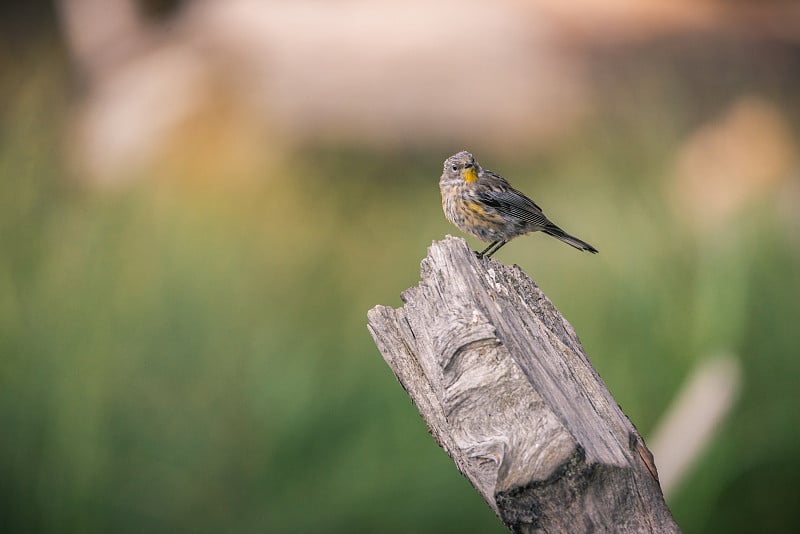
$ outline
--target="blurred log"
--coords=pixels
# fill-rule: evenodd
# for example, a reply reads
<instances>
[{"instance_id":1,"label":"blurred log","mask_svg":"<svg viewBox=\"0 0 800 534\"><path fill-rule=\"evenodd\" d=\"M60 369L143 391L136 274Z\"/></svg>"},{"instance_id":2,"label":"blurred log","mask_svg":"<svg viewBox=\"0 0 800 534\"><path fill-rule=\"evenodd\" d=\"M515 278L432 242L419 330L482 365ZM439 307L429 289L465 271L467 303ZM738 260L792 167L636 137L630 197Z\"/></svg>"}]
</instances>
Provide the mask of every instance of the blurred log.
<instances>
[{"instance_id":1,"label":"blurred log","mask_svg":"<svg viewBox=\"0 0 800 534\"><path fill-rule=\"evenodd\" d=\"M369 329L381 353L425 419L432 435L509 529L516 532L680 532L664 501L651 454L631 422L623 413L588 360L573 329L531 279L518 266L508 267L494 260L479 260L462 239L449 237L433 244L421 265L421 284L402 293L405 305L397 310L379 305L368 312Z\"/></svg>"}]
</instances>

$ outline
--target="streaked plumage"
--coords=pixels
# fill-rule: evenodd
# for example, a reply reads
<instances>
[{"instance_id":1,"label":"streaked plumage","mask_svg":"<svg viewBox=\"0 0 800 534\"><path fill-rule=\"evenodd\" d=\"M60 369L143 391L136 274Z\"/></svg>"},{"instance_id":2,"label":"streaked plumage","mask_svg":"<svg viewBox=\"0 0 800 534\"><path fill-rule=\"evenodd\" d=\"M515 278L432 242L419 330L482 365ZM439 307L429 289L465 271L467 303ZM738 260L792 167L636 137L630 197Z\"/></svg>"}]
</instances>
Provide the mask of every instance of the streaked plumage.
<instances>
[{"instance_id":1,"label":"streaked plumage","mask_svg":"<svg viewBox=\"0 0 800 534\"><path fill-rule=\"evenodd\" d=\"M513 188L505 178L480 166L469 152L463 151L445 159L443 173L439 182L444 212L449 221L461 230L491 244L477 255L489 257L514 237L537 231L542 231L580 250L598 253L593 246L565 232L546 217L539 206L527 196Z\"/></svg>"}]
</instances>

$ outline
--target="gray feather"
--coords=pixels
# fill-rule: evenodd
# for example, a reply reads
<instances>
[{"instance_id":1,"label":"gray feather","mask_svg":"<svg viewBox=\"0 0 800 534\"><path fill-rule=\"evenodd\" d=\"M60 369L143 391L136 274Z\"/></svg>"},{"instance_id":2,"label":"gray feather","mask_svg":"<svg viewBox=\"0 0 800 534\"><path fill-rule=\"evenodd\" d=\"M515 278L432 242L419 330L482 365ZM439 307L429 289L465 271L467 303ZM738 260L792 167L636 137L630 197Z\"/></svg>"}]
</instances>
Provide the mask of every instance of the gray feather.
<instances>
[{"instance_id":1,"label":"gray feather","mask_svg":"<svg viewBox=\"0 0 800 534\"><path fill-rule=\"evenodd\" d=\"M506 190L494 191L491 190L478 192L478 197L486 204L501 213L524 221L534 227L542 228L552 224L549 220L542 212L541 208L530 199L523 194L511 188Z\"/></svg>"}]
</instances>

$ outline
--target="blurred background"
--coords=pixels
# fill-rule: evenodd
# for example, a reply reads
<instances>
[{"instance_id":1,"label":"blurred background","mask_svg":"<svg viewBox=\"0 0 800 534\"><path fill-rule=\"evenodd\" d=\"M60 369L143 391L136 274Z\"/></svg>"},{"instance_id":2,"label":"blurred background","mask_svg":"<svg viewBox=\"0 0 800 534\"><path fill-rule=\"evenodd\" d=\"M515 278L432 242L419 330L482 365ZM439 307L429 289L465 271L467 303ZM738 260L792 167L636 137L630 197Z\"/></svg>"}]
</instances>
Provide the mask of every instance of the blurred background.
<instances>
[{"instance_id":1,"label":"blurred background","mask_svg":"<svg viewBox=\"0 0 800 534\"><path fill-rule=\"evenodd\" d=\"M796 326L800 312L800 5L793 1L692 0L465 1L37 0L0 7L0 520L3 532L503 532L502 525L427 433L424 422L379 355L365 327L367 310L377 304L400 305L399 293L419 280L419 263L431 241L457 232L442 216L437 183L443 159L464 148L533 197L557 223L599 248L599 256L584 255L540 234L518 240L498 253L497 260L522 265L570 321L611 392L654 450L671 509L684 532L791 532L800 521L800 335Z\"/></svg>"}]
</instances>

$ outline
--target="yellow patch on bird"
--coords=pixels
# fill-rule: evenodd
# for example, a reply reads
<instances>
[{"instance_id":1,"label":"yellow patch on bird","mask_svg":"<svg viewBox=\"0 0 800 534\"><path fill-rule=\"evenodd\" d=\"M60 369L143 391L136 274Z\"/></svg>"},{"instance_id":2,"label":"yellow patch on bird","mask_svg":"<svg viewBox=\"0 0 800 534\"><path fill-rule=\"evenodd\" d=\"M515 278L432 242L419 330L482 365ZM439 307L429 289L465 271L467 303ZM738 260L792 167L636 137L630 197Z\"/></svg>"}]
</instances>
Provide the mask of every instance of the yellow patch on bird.
<instances>
[{"instance_id":1,"label":"yellow patch on bird","mask_svg":"<svg viewBox=\"0 0 800 534\"><path fill-rule=\"evenodd\" d=\"M466 204L468 209L472 212L478 215L486 215L486 211L485 210L479 203L472 201ZM474 175L474 170L473 173Z\"/></svg>"},{"instance_id":2,"label":"yellow patch on bird","mask_svg":"<svg viewBox=\"0 0 800 534\"><path fill-rule=\"evenodd\" d=\"M462 174L464 179L467 183L471 183L475 182L478 178L477 173L474 167L464 169Z\"/></svg>"}]
</instances>

